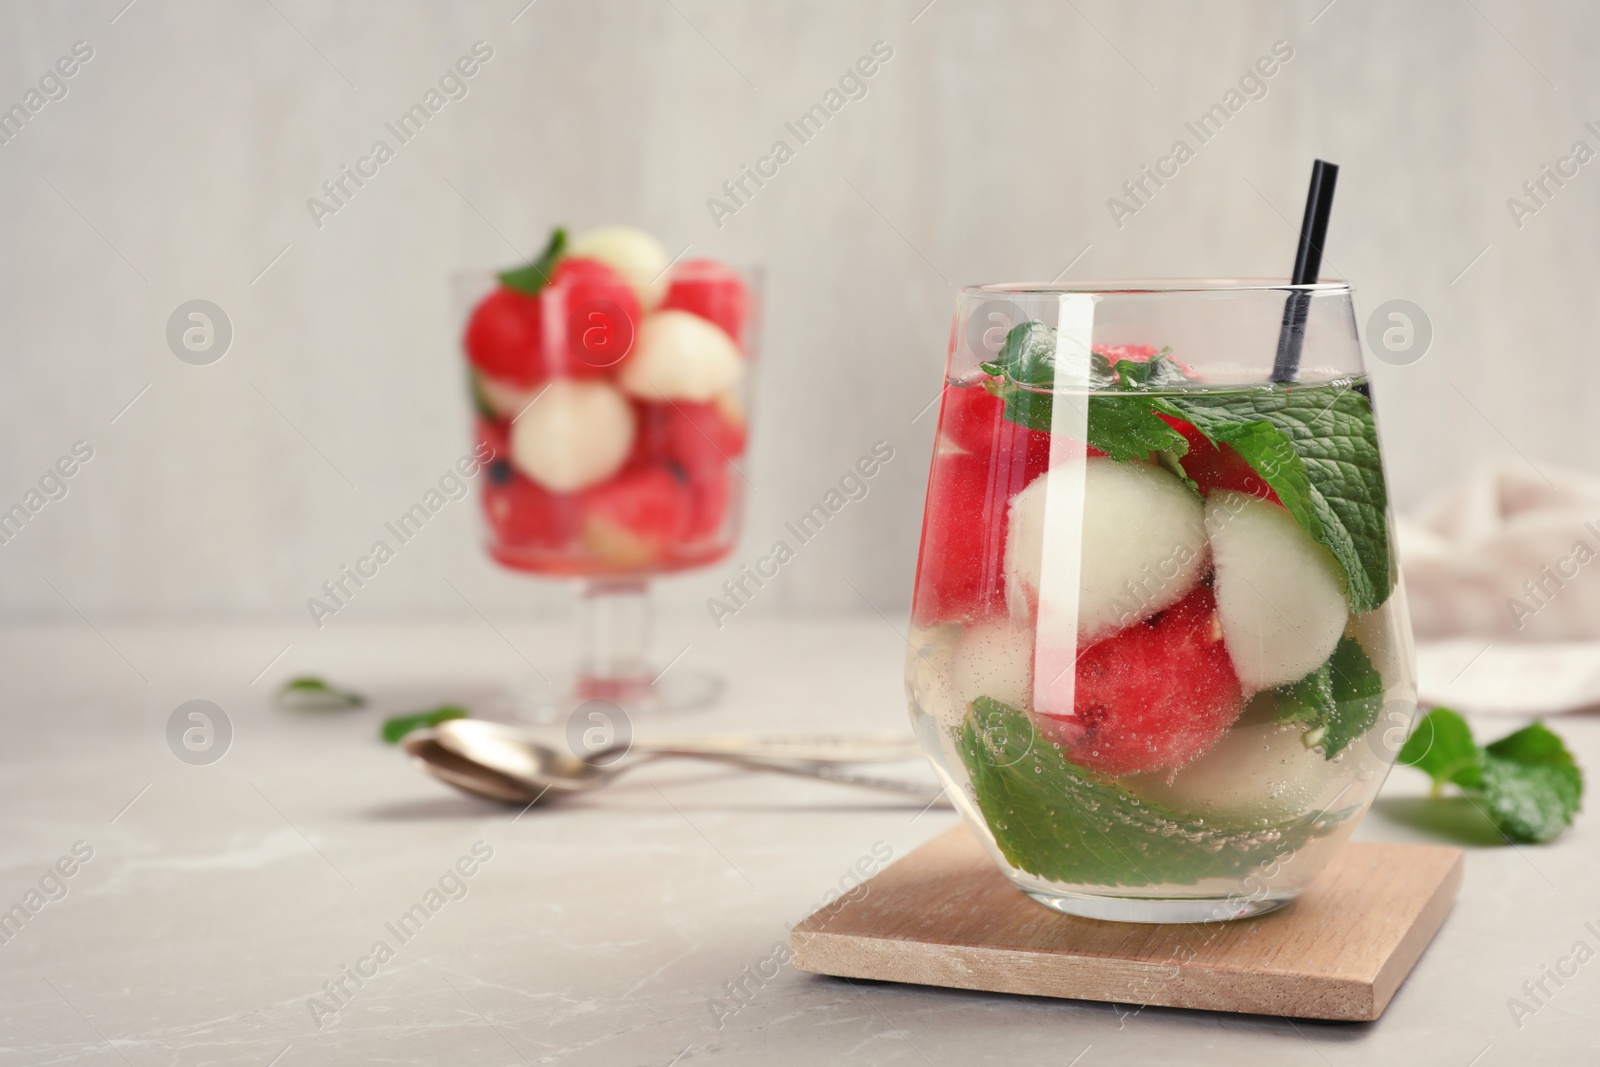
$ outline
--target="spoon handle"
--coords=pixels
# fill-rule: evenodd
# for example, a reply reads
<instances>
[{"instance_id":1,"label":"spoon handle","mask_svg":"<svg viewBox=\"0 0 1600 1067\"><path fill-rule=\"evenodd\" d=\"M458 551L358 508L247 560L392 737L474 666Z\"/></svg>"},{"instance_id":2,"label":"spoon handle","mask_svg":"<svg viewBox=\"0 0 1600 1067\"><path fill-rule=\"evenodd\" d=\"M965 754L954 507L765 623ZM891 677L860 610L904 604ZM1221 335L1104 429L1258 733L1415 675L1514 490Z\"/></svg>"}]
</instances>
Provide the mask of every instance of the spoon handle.
<instances>
[{"instance_id":1,"label":"spoon handle","mask_svg":"<svg viewBox=\"0 0 1600 1067\"><path fill-rule=\"evenodd\" d=\"M705 735L675 737L665 736L636 738L632 747L635 752L659 752L682 756L695 754L741 756L770 760L821 761L837 763L883 763L916 760L923 757L923 750L913 737L900 734L863 735L797 734L772 736Z\"/></svg>"},{"instance_id":2,"label":"spoon handle","mask_svg":"<svg viewBox=\"0 0 1600 1067\"><path fill-rule=\"evenodd\" d=\"M838 765L825 763L791 762L722 754L674 752L670 755L683 755L715 762L721 762L759 771L765 771L906 795L932 806L952 807L945 797L946 788L927 783L859 774L841 769Z\"/></svg>"}]
</instances>

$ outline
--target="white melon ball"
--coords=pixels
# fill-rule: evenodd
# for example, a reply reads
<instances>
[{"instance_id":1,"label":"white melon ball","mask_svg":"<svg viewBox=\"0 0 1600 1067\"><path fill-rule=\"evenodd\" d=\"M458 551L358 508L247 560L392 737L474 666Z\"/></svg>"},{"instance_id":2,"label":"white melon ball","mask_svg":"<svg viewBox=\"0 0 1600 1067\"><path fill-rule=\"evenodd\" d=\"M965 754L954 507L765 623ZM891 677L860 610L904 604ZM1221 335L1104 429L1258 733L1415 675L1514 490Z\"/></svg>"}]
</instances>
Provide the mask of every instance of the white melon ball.
<instances>
[{"instance_id":1,"label":"white melon ball","mask_svg":"<svg viewBox=\"0 0 1600 1067\"><path fill-rule=\"evenodd\" d=\"M477 394L491 410L502 418L513 418L523 411L538 394L540 387L526 388L478 374L476 378Z\"/></svg>"},{"instance_id":2,"label":"white melon ball","mask_svg":"<svg viewBox=\"0 0 1600 1067\"><path fill-rule=\"evenodd\" d=\"M1019 709L1029 709L1032 696L1033 638L1032 628L1003 620L976 623L963 633L955 649L954 680L955 695L963 712L978 697L985 696Z\"/></svg>"},{"instance_id":3,"label":"white melon ball","mask_svg":"<svg viewBox=\"0 0 1600 1067\"><path fill-rule=\"evenodd\" d=\"M1348 610L1340 567L1329 551L1309 536L1284 507L1238 491L1217 491L1207 500L1205 519L1215 566L1215 595L1225 643L1242 686L1250 692L1298 681L1322 664L1333 651L1346 626Z\"/></svg>"},{"instance_id":4,"label":"white melon ball","mask_svg":"<svg viewBox=\"0 0 1600 1067\"><path fill-rule=\"evenodd\" d=\"M606 480L622 466L631 448L635 434L634 413L623 395L604 381L555 379L511 427L511 456L513 464L528 477L551 492L574 492Z\"/></svg>"},{"instance_id":5,"label":"white melon ball","mask_svg":"<svg viewBox=\"0 0 1600 1067\"><path fill-rule=\"evenodd\" d=\"M1004 570L1011 613L1020 618L1038 607L1042 580L1049 571L1071 567L1073 552L1079 552L1077 635L1080 644L1096 641L1171 606L1193 589L1206 571L1207 559L1202 499L1171 472L1154 465L1095 457L1081 463L1059 466L1038 477L1010 500ZM1060 494L1056 507L1077 511L1068 497L1080 472L1083 480L1081 537L1075 523L1060 532L1061 542L1045 545L1046 510L1051 494ZM1045 596L1062 596L1061 583L1046 582Z\"/></svg>"},{"instance_id":6,"label":"white melon ball","mask_svg":"<svg viewBox=\"0 0 1600 1067\"><path fill-rule=\"evenodd\" d=\"M605 226L585 232L574 239L567 249L568 256L597 259L617 271L638 296L642 310L648 311L660 304L667 291L669 283L666 273L671 259L659 242L643 231L625 226Z\"/></svg>"},{"instance_id":7,"label":"white melon ball","mask_svg":"<svg viewBox=\"0 0 1600 1067\"><path fill-rule=\"evenodd\" d=\"M729 390L742 375L742 363L735 345L722 329L690 312L672 309L647 315L640 326L633 350L620 369L619 382L626 392L648 401L681 400L696 402L712 401Z\"/></svg>"},{"instance_id":8,"label":"white melon ball","mask_svg":"<svg viewBox=\"0 0 1600 1067\"><path fill-rule=\"evenodd\" d=\"M1348 762L1333 763L1325 759L1321 750L1303 744L1304 724L1278 724L1271 720L1278 702L1266 693L1252 703L1222 738L1195 760L1175 773L1159 772L1140 776L1138 790L1149 798L1183 811L1276 821L1285 820L1335 801L1339 790L1347 784L1350 771Z\"/></svg>"}]
</instances>

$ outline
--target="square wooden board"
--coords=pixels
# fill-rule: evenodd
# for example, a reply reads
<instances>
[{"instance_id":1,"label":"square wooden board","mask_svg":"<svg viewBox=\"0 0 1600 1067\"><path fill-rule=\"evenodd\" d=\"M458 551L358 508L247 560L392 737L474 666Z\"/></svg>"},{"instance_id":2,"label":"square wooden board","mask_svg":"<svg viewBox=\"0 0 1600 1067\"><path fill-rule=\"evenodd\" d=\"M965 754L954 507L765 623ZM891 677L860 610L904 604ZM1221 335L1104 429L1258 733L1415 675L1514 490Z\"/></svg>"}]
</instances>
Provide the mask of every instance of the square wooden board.
<instances>
[{"instance_id":1,"label":"square wooden board","mask_svg":"<svg viewBox=\"0 0 1600 1067\"><path fill-rule=\"evenodd\" d=\"M828 975L1030 995L1335 1020L1377 1019L1453 907L1462 874L1462 850L1439 846L1347 841L1310 889L1284 909L1255 918L1203 924L1114 923L1062 915L1028 898L1000 872L969 829L961 824L930 841L865 882L860 891L814 912L791 931L792 962L798 969Z\"/></svg>"}]
</instances>

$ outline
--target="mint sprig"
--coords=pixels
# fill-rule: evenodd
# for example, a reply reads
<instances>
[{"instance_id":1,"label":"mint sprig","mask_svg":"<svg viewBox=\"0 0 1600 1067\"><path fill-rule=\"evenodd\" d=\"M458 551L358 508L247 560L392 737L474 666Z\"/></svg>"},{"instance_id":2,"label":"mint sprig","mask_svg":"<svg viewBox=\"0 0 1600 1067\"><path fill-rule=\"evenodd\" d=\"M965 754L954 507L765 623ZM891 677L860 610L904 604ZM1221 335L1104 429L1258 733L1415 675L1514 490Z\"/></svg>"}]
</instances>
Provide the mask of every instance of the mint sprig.
<instances>
[{"instance_id":1,"label":"mint sprig","mask_svg":"<svg viewBox=\"0 0 1600 1067\"><path fill-rule=\"evenodd\" d=\"M469 717L468 711L460 705L446 704L427 711L387 718L381 727L381 736L384 741L391 744L397 743L408 734L415 730L431 727L448 720Z\"/></svg>"},{"instance_id":2,"label":"mint sprig","mask_svg":"<svg viewBox=\"0 0 1600 1067\"><path fill-rule=\"evenodd\" d=\"M1165 415L1190 423L1213 444L1232 446L1277 495L1283 505L1309 535L1327 547L1344 570L1352 610L1361 615L1385 602L1393 588L1387 521L1387 499L1372 407L1367 397L1351 387L1278 387L1229 392L1171 389L1189 380L1166 350L1146 362L1120 361L1112 365L1093 353L1085 386L1095 390L1088 398L1086 442L1115 460L1179 460L1189 451L1184 437L1158 416ZM1014 326L996 359L981 366L992 378L988 389L1004 400L1004 418L1032 429L1050 432L1055 391L1055 329L1037 321Z\"/></svg>"},{"instance_id":3,"label":"mint sprig","mask_svg":"<svg viewBox=\"0 0 1600 1067\"><path fill-rule=\"evenodd\" d=\"M564 228L558 227L553 230L545 249L534 259L523 267L503 272L497 276L504 286L531 296L536 295L548 285L559 259L564 254L567 242L567 235Z\"/></svg>"},{"instance_id":4,"label":"mint sprig","mask_svg":"<svg viewBox=\"0 0 1600 1067\"><path fill-rule=\"evenodd\" d=\"M1543 843L1552 840L1570 825L1582 802L1583 774L1560 738L1538 721L1483 747L1477 746L1467 721L1452 709L1435 708L1419 722L1399 754L1398 762L1422 770L1433 779L1433 795L1440 795L1445 785L1454 785L1463 795L1483 801L1484 813L1507 840L1519 843Z\"/></svg>"},{"instance_id":5,"label":"mint sprig","mask_svg":"<svg viewBox=\"0 0 1600 1067\"><path fill-rule=\"evenodd\" d=\"M1129 886L1196 883L1207 878L1239 876L1308 841L1332 832L1354 809L1276 821L1193 815L1138 797L1124 787L1070 762L1054 744L1038 735L1027 713L987 697L975 699L955 738L973 789L974 799L1006 860L1019 870L1058 883Z\"/></svg>"},{"instance_id":6,"label":"mint sprig","mask_svg":"<svg viewBox=\"0 0 1600 1067\"><path fill-rule=\"evenodd\" d=\"M1320 744L1326 759L1331 760L1376 723L1383 705L1383 681L1359 642L1348 636L1342 638L1328 659L1304 679L1278 689L1279 702L1275 716L1275 721L1303 723L1308 728L1303 738L1309 748Z\"/></svg>"}]
</instances>

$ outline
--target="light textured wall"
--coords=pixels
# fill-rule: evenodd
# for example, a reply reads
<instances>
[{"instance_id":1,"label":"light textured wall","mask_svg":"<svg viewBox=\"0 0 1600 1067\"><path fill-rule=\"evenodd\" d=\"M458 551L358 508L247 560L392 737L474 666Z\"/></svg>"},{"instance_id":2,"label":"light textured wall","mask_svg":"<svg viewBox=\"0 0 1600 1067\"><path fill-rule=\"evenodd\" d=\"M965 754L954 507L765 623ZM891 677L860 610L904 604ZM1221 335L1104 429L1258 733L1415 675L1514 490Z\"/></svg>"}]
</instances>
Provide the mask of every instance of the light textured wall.
<instances>
[{"instance_id":1,"label":"light textured wall","mask_svg":"<svg viewBox=\"0 0 1600 1067\"><path fill-rule=\"evenodd\" d=\"M551 223L633 222L694 253L767 264L769 295L743 560L758 554L878 438L893 442L896 460L762 595L754 610L880 607L892 617L908 599L933 416L917 417L938 387L955 282L1066 276L1284 275L1312 156L1343 164L1326 268L1357 283L1362 314L1391 297L1420 303L1435 324L1434 350L1418 364L1374 370L1396 498L1407 503L1477 459L1503 455L1596 469L1593 438L1600 161L1586 166L1519 230L1505 200L1580 138L1600 148L1584 120L1600 118L1600 8L1578 3L1167 3L794 0L780 3L633 0L355 5L106 0L102 3L0 7L0 103L10 104L79 39L95 56L0 154L0 376L0 507L8 506L80 438L95 458L0 556L0 613L9 618L290 614L469 446L447 278L453 270L507 264L537 246ZM471 612L447 581L490 611L555 606L560 590L497 573L478 553L475 505L455 504L360 595L352 613ZM715 227L705 201L880 39L895 51L871 85L736 215ZM337 215L315 226L305 203L480 38L495 50L485 69ZM1115 226L1105 203L1281 39L1295 57L1142 211ZM226 309L236 337L221 363L193 368L167 351L164 323L178 303L200 296ZM699 605L722 579L710 572L665 583L671 605Z\"/></svg>"}]
</instances>

